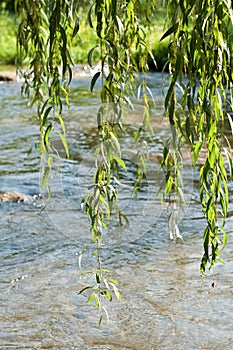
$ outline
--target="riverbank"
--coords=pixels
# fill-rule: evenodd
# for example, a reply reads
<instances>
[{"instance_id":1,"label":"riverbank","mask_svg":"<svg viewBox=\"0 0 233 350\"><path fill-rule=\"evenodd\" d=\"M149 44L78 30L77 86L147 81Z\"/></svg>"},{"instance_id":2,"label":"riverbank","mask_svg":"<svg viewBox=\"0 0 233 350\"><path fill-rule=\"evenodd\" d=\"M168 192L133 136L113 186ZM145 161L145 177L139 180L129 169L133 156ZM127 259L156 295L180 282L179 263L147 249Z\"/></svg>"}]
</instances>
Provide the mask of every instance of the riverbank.
<instances>
[{"instance_id":1,"label":"riverbank","mask_svg":"<svg viewBox=\"0 0 233 350\"><path fill-rule=\"evenodd\" d=\"M16 56L16 40L17 30L16 19L14 15L12 14L4 13L0 13L0 45L1 49L0 52L0 65L11 65L15 64Z\"/></svg>"},{"instance_id":2,"label":"riverbank","mask_svg":"<svg viewBox=\"0 0 233 350\"><path fill-rule=\"evenodd\" d=\"M17 57L16 47L17 25L17 20L14 14L6 13L0 13L0 30L1 34L0 39L0 65L14 65ZM151 46L151 50L156 62L156 68L151 57L148 57L148 64L151 71L162 71L163 67L167 60L168 54L168 40L160 41L160 39L164 33L165 15L165 9L159 8L154 15L150 38ZM86 19L84 15L80 16L80 25L79 34L74 41L71 50L72 56L75 64L88 64L88 53L92 47L93 47L99 42L93 30L86 25ZM138 53L135 51L135 59L137 60ZM96 57L96 61L98 62L100 58ZM1 72L5 69L0 68Z\"/></svg>"}]
</instances>

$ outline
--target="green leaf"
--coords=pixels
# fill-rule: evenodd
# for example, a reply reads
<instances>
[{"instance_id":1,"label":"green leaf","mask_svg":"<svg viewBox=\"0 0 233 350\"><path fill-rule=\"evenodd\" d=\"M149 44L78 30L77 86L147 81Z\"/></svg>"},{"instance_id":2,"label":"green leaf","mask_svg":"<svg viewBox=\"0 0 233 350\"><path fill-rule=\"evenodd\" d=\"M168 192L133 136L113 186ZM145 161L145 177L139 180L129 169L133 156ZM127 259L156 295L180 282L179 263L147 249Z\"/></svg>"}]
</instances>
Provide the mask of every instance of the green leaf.
<instances>
[{"instance_id":1,"label":"green leaf","mask_svg":"<svg viewBox=\"0 0 233 350\"><path fill-rule=\"evenodd\" d=\"M148 53L151 58L155 68L157 69L158 67L157 63L153 54L150 50Z\"/></svg>"},{"instance_id":2,"label":"green leaf","mask_svg":"<svg viewBox=\"0 0 233 350\"><path fill-rule=\"evenodd\" d=\"M112 278L108 278L109 282L110 281L116 285L120 284L119 283L118 281Z\"/></svg>"},{"instance_id":3,"label":"green leaf","mask_svg":"<svg viewBox=\"0 0 233 350\"><path fill-rule=\"evenodd\" d=\"M90 289L94 288L91 286L87 286L82 289L77 293L78 295L89 289Z\"/></svg>"},{"instance_id":4,"label":"green leaf","mask_svg":"<svg viewBox=\"0 0 233 350\"><path fill-rule=\"evenodd\" d=\"M49 124L45 132L44 137L44 144L47 152L48 152L49 140L49 136L52 129L52 124Z\"/></svg>"},{"instance_id":5,"label":"green leaf","mask_svg":"<svg viewBox=\"0 0 233 350\"><path fill-rule=\"evenodd\" d=\"M90 89L92 93L97 80L101 74L101 73L99 70L93 77L91 81L91 84Z\"/></svg>"},{"instance_id":6,"label":"green leaf","mask_svg":"<svg viewBox=\"0 0 233 350\"><path fill-rule=\"evenodd\" d=\"M86 303L90 303L92 300L96 299L96 294L92 294L94 295L90 295L87 300Z\"/></svg>"},{"instance_id":7,"label":"green leaf","mask_svg":"<svg viewBox=\"0 0 233 350\"><path fill-rule=\"evenodd\" d=\"M97 114L97 120L98 130L101 131L102 131L103 123L103 107L100 107Z\"/></svg>"},{"instance_id":8,"label":"green leaf","mask_svg":"<svg viewBox=\"0 0 233 350\"><path fill-rule=\"evenodd\" d=\"M186 128L186 133L191 144L193 144L194 138L193 134L190 127L190 119L189 116L186 120L185 126Z\"/></svg>"},{"instance_id":9,"label":"green leaf","mask_svg":"<svg viewBox=\"0 0 233 350\"><path fill-rule=\"evenodd\" d=\"M229 122L231 130L232 136L233 134L233 123L231 115L228 113L227 114L227 115Z\"/></svg>"},{"instance_id":10,"label":"green leaf","mask_svg":"<svg viewBox=\"0 0 233 350\"><path fill-rule=\"evenodd\" d=\"M221 251L226 247L228 237L226 232L224 231L222 231L223 236L223 240L222 244Z\"/></svg>"},{"instance_id":11,"label":"green leaf","mask_svg":"<svg viewBox=\"0 0 233 350\"><path fill-rule=\"evenodd\" d=\"M114 159L120 164L125 171L127 171L127 169L124 161L120 158L114 155Z\"/></svg>"},{"instance_id":12,"label":"green leaf","mask_svg":"<svg viewBox=\"0 0 233 350\"><path fill-rule=\"evenodd\" d=\"M99 326L100 327L103 317L101 313L98 324Z\"/></svg>"},{"instance_id":13,"label":"green leaf","mask_svg":"<svg viewBox=\"0 0 233 350\"><path fill-rule=\"evenodd\" d=\"M47 183L47 180L51 170L49 167L47 167L43 175L42 181L41 184L41 188L43 192Z\"/></svg>"},{"instance_id":14,"label":"green leaf","mask_svg":"<svg viewBox=\"0 0 233 350\"><path fill-rule=\"evenodd\" d=\"M62 26L60 24L60 31L63 43L64 44L60 46L60 48L62 59L62 74L64 78L67 68L67 39L66 32Z\"/></svg>"},{"instance_id":15,"label":"green leaf","mask_svg":"<svg viewBox=\"0 0 233 350\"><path fill-rule=\"evenodd\" d=\"M109 300L110 301L112 301L112 296L110 292L105 290L104 291L103 290L101 294L105 295Z\"/></svg>"},{"instance_id":16,"label":"green leaf","mask_svg":"<svg viewBox=\"0 0 233 350\"><path fill-rule=\"evenodd\" d=\"M88 53L88 58L87 56L88 60L88 63L91 68L93 67L92 63L92 59L93 53L96 48L99 48L99 45L94 45L96 46L92 47Z\"/></svg>"},{"instance_id":17,"label":"green leaf","mask_svg":"<svg viewBox=\"0 0 233 350\"><path fill-rule=\"evenodd\" d=\"M88 12L87 17L88 22L90 27L93 29L94 29L93 23L92 20L92 11L95 4L95 2L93 2Z\"/></svg>"},{"instance_id":18,"label":"green leaf","mask_svg":"<svg viewBox=\"0 0 233 350\"><path fill-rule=\"evenodd\" d=\"M119 153L121 150L120 145L117 137L114 133L110 131L109 134L110 135L112 140L113 140L115 147Z\"/></svg>"},{"instance_id":19,"label":"green leaf","mask_svg":"<svg viewBox=\"0 0 233 350\"><path fill-rule=\"evenodd\" d=\"M178 22L175 24L165 32L165 34L161 37L160 41L164 40L165 38L174 33L178 30L179 24Z\"/></svg>"},{"instance_id":20,"label":"green leaf","mask_svg":"<svg viewBox=\"0 0 233 350\"><path fill-rule=\"evenodd\" d=\"M174 95L172 95L172 99L171 99L168 111L169 119L171 125L174 126L175 124L175 100Z\"/></svg>"},{"instance_id":21,"label":"green leaf","mask_svg":"<svg viewBox=\"0 0 233 350\"><path fill-rule=\"evenodd\" d=\"M193 148L192 147L193 155L193 162L195 166L202 146L202 142L200 141L199 140Z\"/></svg>"},{"instance_id":22,"label":"green leaf","mask_svg":"<svg viewBox=\"0 0 233 350\"><path fill-rule=\"evenodd\" d=\"M58 134L59 134L61 140L65 150L67 159L69 159L69 150L67 142L65 136L59 132Z\"/></svg>"},{"instance_id":23,"label":"green leaf","mask_svg":"<svg viewBox=\"0 0 233 350\"><path fill-rule=\"evenodd\" d=\"M47 118L49 114L53 107L51 106L49 106L43 114L42 117L41 127L45 126L46 122L47 122Z\"/></svg>"},{"instance_id":24,"label":"green leaf","mask_svg":"<svg viewBox=\"0 0 233 350\"><path fill-rule=\"evenodd\" d=\"M77 17L75 23L73 30L72 37L73 38L76 36L79 30L80 26L80 22L79 17Z\"/></svg>"},{"instance_id":25,"label":"green leaf","mask_svg":"<svg viewBox=\"0 0 233 350\"><path fill-rule=\"evenodd\" d=\"M119 223L122 227L123 223L122 217L123 218L127 226L128 224L129 226L129 221L126 215L119 211L118 215L119 219Z\"/></svg>"},{"instance_id":26,"label":"green leaf","mask_svg":"<svg viewBox=\"0 0 233 350\"><path fill-rule=\"evenodd\" d=\"M173 81L170 85L165 98L165 108L167 111L170 102L172 98L173 100L174 98L174 87L175 85Z\"/></svg>"},{"instance_id":27,"label":"green leaf","mask_svg":"<svg viewBox=\"0 0 233 350\"><path fill-rule=\"evenodd\" d=\"M120 17L116 15L115 17L117 24L117 26L121 37L124 33L124 27L122 22L120 18L118 18Z\"/></svg>"},{"instance_id":28,"label":"green leaf","mask_svg":"<svg viewBox=\"0 0 233 350\"><path fill-rule=\"evenodd\" d=\"M112 287L113 287L114 293L118 301L121 301L122 299L121 293L120 292L116 286L116 285L111 283Z\"/></svg>"},{"instance_id":29,"label":"green leaf","mask_svg":"<svg viewBox=\"0 0 233 350\"><path fill-rule=\"evenodd\" d=\"M96 281L99 285L101 282L101 278L99 274L97 272L96 275Z\"/></svg>"}]
</instances>

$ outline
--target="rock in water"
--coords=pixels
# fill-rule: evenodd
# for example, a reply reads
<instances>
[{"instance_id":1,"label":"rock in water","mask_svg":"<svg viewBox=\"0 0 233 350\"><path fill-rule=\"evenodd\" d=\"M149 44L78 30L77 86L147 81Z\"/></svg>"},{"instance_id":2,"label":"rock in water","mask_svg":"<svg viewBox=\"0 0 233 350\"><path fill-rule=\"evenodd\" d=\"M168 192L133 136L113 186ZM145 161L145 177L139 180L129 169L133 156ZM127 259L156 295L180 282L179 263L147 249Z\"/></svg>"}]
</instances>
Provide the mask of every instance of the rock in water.
<instances>
[{"instance_id":1,"label":"rock in water","mask_svg":"<svg viewBox=\"0 0 233 350\"><path fill-rule=\"evenodd\" d=\"M6 191L8 192L0 192L0 202L28 202L32 201L32 198L29 196L19 192L10 192Z\"/></svg>"},{"instance_id":2,"label":"rock in water","mask_svg":"<svg viewBox=\"0 0 233 350\"><path fill-rule=\"evenodd\" d=\"M17 81L17 77L15 72L0 72L0 81L10 82L11 81Z\"/></svg>"}]
</instances>

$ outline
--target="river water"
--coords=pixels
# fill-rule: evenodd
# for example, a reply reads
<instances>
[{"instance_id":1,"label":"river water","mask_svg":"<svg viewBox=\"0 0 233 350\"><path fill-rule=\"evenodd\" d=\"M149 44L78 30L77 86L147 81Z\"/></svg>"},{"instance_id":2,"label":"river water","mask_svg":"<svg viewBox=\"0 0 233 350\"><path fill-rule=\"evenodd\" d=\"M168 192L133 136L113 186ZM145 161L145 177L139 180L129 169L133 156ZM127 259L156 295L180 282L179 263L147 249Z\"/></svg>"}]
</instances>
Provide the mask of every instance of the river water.
<instances>
[{"instance_id":1,"label":"river water","mask_svg":"<svg viewBox=\"0 0 233 350\"><path fill-rule=\"evenodd\" d=\"M196 173L190 164L188 150L184 150L183 176L184 180L185 212L179 212L179 225L184 241L174 242L169 240L166 207L154 196L162 180L162 174L158 172L158 156L162 151L163 142L168 135L167 125L163 118L162 75L152 73L147 79L155 98L156 106L152 113L152 123L155 129L155 134L149 146L145 186L136 199L132 197L134 166L137 146L132 141L135 126L141 122L143 107L139 105L125 116L126 133L122 139L122 152L129 171L122 176L122 185L119 189L120 207L129 219L129 225L119 227L114 221L103 236L102 263L119 282L122 299L120 303L114 300L106 304L110 319L108 323L105 318L99 328L98 323L98 310L86 303L87 295L78 295L78 291L88 284L81 272L96 267L95 247L90 241L88 222L81 208L81 198L86 194L91 183L94 165L92 156L97 143L96 126L96 112L98 108L98 95L87 92L91 80L86 77L75 79L72 84L71 108L65 114L71 158L62 157L60 167L55 166L58 160L54 158L55 167L49 180L52 196L46 210L42 211L44 199L37 199L28 203L0 203L0 286L1 290L0 317L0 349L112 349L150 350L161 349L232 349L233 279L232 216L227 219L228 244L222 255L226 264L219 264L204 278L200 276L199 268L202 251L202 235L205 224L198 199ZM40 159L38 153L39 127L34 112L28 109L26 101L20 96L20 83L1 83L0 91L0 191L19 191L31 196L40 194ZM83 247L88 250L80 258ZM230 203L230 213L233 208Z\"/></svg>"}]
</instances>

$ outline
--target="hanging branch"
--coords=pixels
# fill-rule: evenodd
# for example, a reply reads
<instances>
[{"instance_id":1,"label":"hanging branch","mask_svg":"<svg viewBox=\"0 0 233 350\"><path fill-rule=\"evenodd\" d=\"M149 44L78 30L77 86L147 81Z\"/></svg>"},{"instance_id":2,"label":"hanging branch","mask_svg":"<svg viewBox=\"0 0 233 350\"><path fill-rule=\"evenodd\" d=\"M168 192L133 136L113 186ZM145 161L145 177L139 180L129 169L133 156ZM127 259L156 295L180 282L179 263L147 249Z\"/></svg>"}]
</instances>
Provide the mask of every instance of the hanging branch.
<instances>
[{"instance_id":1,"label":"hanging branch","mask_svg":"<svg viewBox=\"0 0 233 350\"><path fill-rule=\"evenodd\" d=\"M47 0L40 1L16 0L15 6L19 20L17 44L18 50L18 69L24 77L24 83L22 86L22 92L26 94L31 101L31 105L37 104L37 115L39 120L41 137L40 149L41 153L43 170L42 168L43 177L41 184L42 190L47 186L49 191L47 180L51 170L52 164L52 155L55 150L52 141L52 133L57 132L64 146L68 158L69 156L65 126L62 115L63 103L64 96L66 104L69 105L68 97L69 91L69 85L72 78L72 72L71 67L73 63L70 54L70 46L72 38L77 34L79 27L79 21L77 13L77 0L73 0L68 3L64 0L57 0L52 2Z\"/></svg>"},{"instance_id":2,"label":"hanging branch","mask_svg":"<svg viewBox=\"0 0 233 350\"><path fill-rule=\"evenodd\" d=\"M137 16L142 10L140 2L131 0L125 1L98 0L94 2L89 11L88 16L89 25L96 33L100 42L90 50L88 57L89 65L93 65L92 59L94 51L98 50L101 64L101 68L93 77L91 83L91 90L93 90L98 79L101 79L101 100L102 104L98 112L97 121L99 136L99 147L95 153L96 159L96 168L94 179L93 191L84 198L83 203L86 214L89 218L93 241L97 243L96 251L98 263L96 285L88 286L89 294L88 301L94 300L94 305L99 308L100 315L99 322L101 323L103 313L102 308L106 312L103 306L102 296L112 300L112 290L119 301L120 295L115 283L106 284L104 279L109 278L109 271L103 268L101 264L101 254L102 232L115 212L120 224L128 220L118 207L118 186L114 179L119 180L120 168L126 171L126 166L121 156L121 147L119 138L124 129L122 123L123 105L131 103L129 96L134 94L135 72L139 69L145 72L147 68L147 59L149 47L144 30ZM141 53L139 65L135 60L133 52L140 49ZM149 14L153 5L153 1L145 13ZM95 294L98 289L99 295ZM81 292L86 291L85 287Z\"/></svg>"},{"instance_id":3,"label":"hanging branch","mask_svg":"<svg viewBox=\"0 0 233 350\"><path fill-rule=\"evenodd\" d=\"M233 174L230 143L225 132L226 118L232 128L232 52L231 36L233 20L231 0L207 0L201 1L167 0L169 28L162 38L170 37L169 54L170 83L165 100L165 106L171 129L171 137L164 149L164 156L162 164L166 169L166 185L163 194L173 205L174 212L181 199L182 181L180 171L181 159L179 149L179 139L189 142L192 152L194 165L199 167L200 181L200 197L207 224L204 234L204 252L200 270L204 272L208 263L210 268L220 259L220 247L224 248L227 238L224 228L228 207L228 182ZM130 95L134 95L135 72L139 71L146 72L150 46L148 41L149 21L156 1L122 0L95 0L91 6L87 15L89 24L98 37L98 44L89 51L88 60L91 67L94 50L98 50L101 66L91 81L91 91L95 88L96 82L101 79L101 105L97 117L97 125L99 133L99 146L96 151L96 167L92 190L83 200L84 209L89 219L92 237L97 246L96 253L97 257L96 284L84 288L81 292L88 290L94 293L88 296L88 302L94 301L100 312L100 324L103 316L103 311L107 314L102 297L112 300L112 293L120 300L120 294L117 288L117 283L101 265L101 253L102 233L115 211L121 224L124 216L118 209L118 191L112 179L119 177L119 169L127 169L121 155L120 135L124 129L122 119L123 103L131 104ZM33 1L25 0L16 0L16 8L19 20L18 41L18 69L21 68L25 81L22 90L31 100L31 104L36 104L41 136L40 151L44 155L42 188L47 186L55 149L52 140L52 134L58 133L69 157L65 126L62 114L64 102L69 105L69 87L72 76L72 61L69 49L72 39L79 31L78 0ZM135 139L139 139L144 126L150 129L150 104L148 100L150 93L145 84L142 84L144 107L143 127L136 133ZM145 170L145 156L139 153L140 164L135 185L139 184ZM170 218L171 234L179 236L175 213ZM199 165L198 161L200 152L204 148L206 155L204 164ZM134 52L139 53L137 62Z\"/></svg>"},{"instance_id":4,"label":"hanging branch","mask_svg":"<svg viewBox=\"0 0 233 350\"><path fill-rule=\"evenodd\" d=\"M227 236L224 228L228 207L228 181L232 179L232 167L230 143L227 139L225 128L225 122L227 115L230 119L231 101L231 90L232 70L230 33L232 26L232 10L230 1L214 1L206 0L201 2L197 1L186 2L182 1L167 1L168 16L171 20L170 28L164 35L162 39L171 34L171 41L169 46L170 62L170 85L166 96L165 105L169 118L170 123L175 129L178 134L190 143L193 156L194 165L199 166L200 178L200 197L207 224L203 238L204 252L201 264L201 270L203 274L209 262L209 269L220 259L220 249L225 247ZM205 150L206 158L201 166L197 165L200 150ZM176 92L178 83L182 92L179 96Z\"/></svg>"},{"instance_id":5,"label":"hanging branch","mask_svg":"<svg viewBox=\"0 0 233 350\"><path fill-rule=\"evenodd\" d=\"M88 297L88 301L94 300L100 311L100 323L102 319L102 310L105 310L101 300L102 296L112 299L111 289L116 296L120 300L120 294L116 286L117 282L108 276L108 271L101 266L101 253L102 231L111 217L114 207L120 223L127 218L119 210L117 200L118 196L117 189L112 179L119 177L119 168L127 169L121 155L121 148L119 140L119 136L123 129L121 118L122 114L122 103L130 103L129 95L134 93L134 74L139 69L144 72L148 70L147 61L149 50L148 36L145 30L145 23L141 24L139 17L145 16L148 24L154 4L154 0L150 4L136 0L130 0L126 2L122 0L95 0L91 6L87 15L89 24L98 37L99 44L92 48L87 56L91 67L94 50L99 50L99 56L101 63L101 68L94 76L91 82L91 91L93 90L98 79L102 79L101 100L102 104L97 116L97 121L99 133L99 147L96 152L96 169L94 177L93 191L83 199L83 207L90 221L90 225L93 241L97 242L97 253L98 267L95 273L97 286L83 289L92 289L95 293ZM79 29L79 22L77 10L78 0L57 0L52 2L48 0L38 1L16 0L16 9L19 20L18 39L18 68L24 76L24 82L22 90L30 99L32 105L36 103L41 135L40 151L43 158L42 165L43 176L41 184L43 190L46 186L49 192L48 181L52 166L54 149L53 141L53 134L58 133L66 151L67 157L69 156L65 126L62 114L64 101L69 106L69 85L72 78L72 61L69 49L72 38L76 35ZM137 50L140 58L137 63L134 54Z\"/></svg>"}]
</instances>

